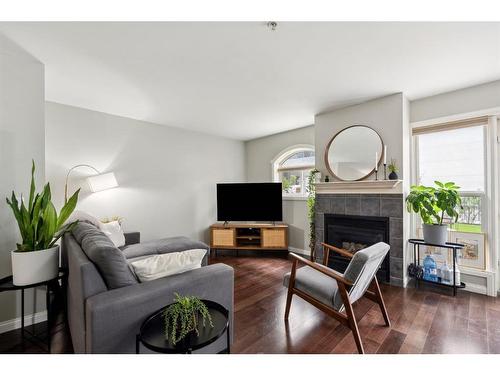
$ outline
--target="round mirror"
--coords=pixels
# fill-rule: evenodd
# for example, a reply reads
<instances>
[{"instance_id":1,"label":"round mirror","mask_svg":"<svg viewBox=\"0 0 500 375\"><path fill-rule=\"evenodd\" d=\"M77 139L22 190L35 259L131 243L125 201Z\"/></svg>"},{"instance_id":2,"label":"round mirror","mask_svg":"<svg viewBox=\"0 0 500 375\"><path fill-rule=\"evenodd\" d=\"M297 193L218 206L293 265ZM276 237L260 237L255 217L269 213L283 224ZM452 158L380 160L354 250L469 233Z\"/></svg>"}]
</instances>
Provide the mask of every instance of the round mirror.
<instances>
[{"instance_id":1,"label":"round mirror","mask_svg":"<svg viewBox=\"0 0 500 375\"><path fill-rule=\"evenodd\" d=\"M355 125L346 128L337 133L330 141L326 147L325 156L325 161L327 168L331 174L339 180L348 181L352 181L363 180L372 174L375 169L375 163L379 164L382 159L383 145L382 139L378 133L370 127L361 125Z\"/></svg>"}]
</instances>

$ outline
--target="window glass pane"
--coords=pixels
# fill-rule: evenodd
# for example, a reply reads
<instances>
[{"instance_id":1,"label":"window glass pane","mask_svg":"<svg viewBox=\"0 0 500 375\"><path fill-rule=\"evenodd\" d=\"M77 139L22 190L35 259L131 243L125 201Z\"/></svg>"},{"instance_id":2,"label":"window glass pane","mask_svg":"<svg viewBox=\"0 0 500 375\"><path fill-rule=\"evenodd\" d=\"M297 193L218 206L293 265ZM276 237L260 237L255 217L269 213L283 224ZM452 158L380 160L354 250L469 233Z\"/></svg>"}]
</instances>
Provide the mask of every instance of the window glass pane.
<instances>
[{"instance_id":1,"label":"window glass pane","mask_svg":"<svg viewBox=\"0 0 500 375\"><path fill-rule=\"evenodd\" d=\"M461 187L461 191L479 191L484 192L485 187L484 164L484 127L480 126L472 127L418 135L418 157L419 183L425 185L430 186L434 185L435 180L445 182L452 181Z\"/></svg>"},{"instance_id":2,"label":"window glass pane","mask_svg":"<svg viewBox=\"0 0 500 375\"><path fill-rule=\"evenodd\" d=\"M453 224L452 227L455 230L463 232L473 232L477 233L481 232L482 206L482 196L462 196L462 204L463 208L460 213L457 223Z\"/></svg>"},{"instance_id":3,"label":"window glass pane","mask_svg":"<svg viewBox=\"0 0 500 375\"><path fill-rule=\"evenodd\" d=\"M294 195L298 195L303 194L303 177L301 169L296 171L290 170L280 172L280 179L282 182L282 189L284 194Z\"/></svg>"},{"instance_id":4,"label":"window glass pane","mask_svg":"<svg viewBox=\"0 0 500 375\"><path fill-rule=\"evenodd\" d=\"M315 162L315 156L314 151L307 150L305 151L299 151L294 153L280 164L280 167L293 168L298 168L306 166L314 166Z\"/></svg>"}]
</instances>

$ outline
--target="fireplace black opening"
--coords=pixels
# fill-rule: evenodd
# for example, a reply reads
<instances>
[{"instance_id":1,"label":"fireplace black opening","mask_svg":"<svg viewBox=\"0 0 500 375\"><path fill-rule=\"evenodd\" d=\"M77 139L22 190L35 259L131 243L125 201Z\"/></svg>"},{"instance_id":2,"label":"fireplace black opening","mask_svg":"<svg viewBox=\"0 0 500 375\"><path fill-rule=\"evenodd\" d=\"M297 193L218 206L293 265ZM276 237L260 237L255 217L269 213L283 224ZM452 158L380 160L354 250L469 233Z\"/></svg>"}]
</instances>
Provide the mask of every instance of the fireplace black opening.
<instances>
[{"instance_id":1,"label":"fireplace black opening","mask_svg":"<svg viewBox=\"0 0 500 375\"><path fill-rule=\"evenodd\" d=\"M379 242L384 242L389 243L389 217L367 216L358 216L331 214L324 214L324 242L336 247L347 250L353 253L367 247ZM343 273L347 267L349 259L330 251L328 266L333 269ZM388 252L377 274L377 280L384 282L390 282L390 256Z\"/></svg>"}]
</instances>

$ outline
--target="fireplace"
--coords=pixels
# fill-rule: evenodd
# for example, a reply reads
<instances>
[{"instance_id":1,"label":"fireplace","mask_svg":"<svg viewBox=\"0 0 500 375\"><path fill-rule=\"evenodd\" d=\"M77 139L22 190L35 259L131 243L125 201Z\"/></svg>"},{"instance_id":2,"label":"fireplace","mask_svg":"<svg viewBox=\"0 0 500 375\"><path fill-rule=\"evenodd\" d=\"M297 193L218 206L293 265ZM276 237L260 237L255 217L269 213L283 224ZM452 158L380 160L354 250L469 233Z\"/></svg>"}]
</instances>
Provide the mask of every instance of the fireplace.
<instances>
[{"instance_id":1,"label":"fireplace","mask_svg":"<svg viewBox=\"0 0 500 375\"><path fill-rule=\"evenodd\" d=\"M389 243L389 217L328 214L324 214L324 239L326 243L353 253L379 242L384 242ZM331 251L330 253L328 266L340 272L344 272L349 262L347 258L339 255ZM378 280L384 282L390 282L390 257L389 253L384 260L377 274Z\"/></svg>"}]
</instances>

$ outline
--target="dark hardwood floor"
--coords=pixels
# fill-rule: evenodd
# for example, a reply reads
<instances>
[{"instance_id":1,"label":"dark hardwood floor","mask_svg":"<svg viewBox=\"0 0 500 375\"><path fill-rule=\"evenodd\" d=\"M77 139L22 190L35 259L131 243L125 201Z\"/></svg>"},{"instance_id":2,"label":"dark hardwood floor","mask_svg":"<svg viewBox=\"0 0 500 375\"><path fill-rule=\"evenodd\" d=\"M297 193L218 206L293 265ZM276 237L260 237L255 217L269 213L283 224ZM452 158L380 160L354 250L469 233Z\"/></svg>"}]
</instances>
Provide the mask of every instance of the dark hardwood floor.
<instances>
[{"instance_id":1,"label":"dark hardwood floor","mask_svg":"<svg viewBox=\"0 0 500 375\"><path fill-rule=\"evenodd\" d=\"M366 299L360 299L354 307L366 353L500 353L500 299L459 291L456 298L434 289L399 288L386 285L381 286L393 327L385 327L378 306ZM291 269L291 261L278 257L218 256L211 263L223 262L235 268L235 340L232 353L358 353L352 336L348 329L296 296L293 300L288 325L283 320L286 296L286 290L282 285L283 274ZM16 330L0 335L0 352L17 353L42 353L42 349L29 343L24 349L20 346L20 331ZM54 328L52 353L72 353L71 341L64 325L60 324ZM60 323L64 317L60 314L58 318Z\"/></svg>"}]
</instances>

